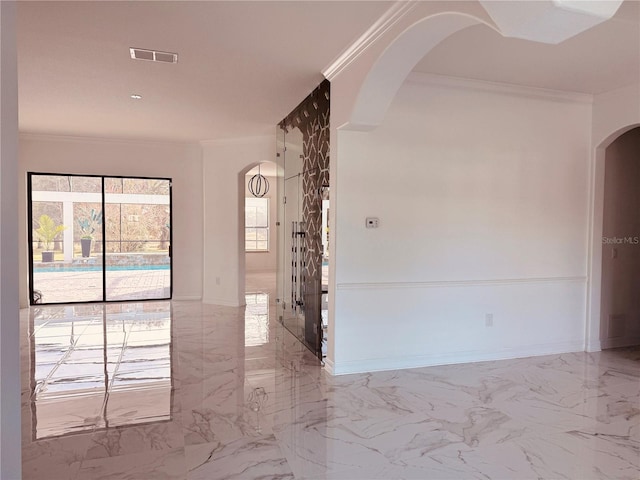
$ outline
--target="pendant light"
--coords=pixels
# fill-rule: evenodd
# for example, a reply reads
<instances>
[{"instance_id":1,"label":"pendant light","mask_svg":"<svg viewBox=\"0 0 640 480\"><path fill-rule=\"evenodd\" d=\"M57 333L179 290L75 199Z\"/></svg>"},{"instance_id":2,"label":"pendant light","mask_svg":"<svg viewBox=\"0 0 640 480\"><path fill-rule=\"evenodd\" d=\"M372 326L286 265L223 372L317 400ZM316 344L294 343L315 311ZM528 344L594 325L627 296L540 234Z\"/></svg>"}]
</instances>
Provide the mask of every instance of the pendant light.
<instances>
[{"instance_id":1,"label":"pendant light","mask_svg":"<svg viewBox=\"0 0 640 480\"><path fill-rule=\"evenodd\" d=\"M259 170L257 174L251 177L248 184L248 188L251 194L255 197L259 198L263 197L268 193L269 189L269 182L265 176L261 175L260 170L260 165L257 166Z\"/></svg>"}]
</instances>

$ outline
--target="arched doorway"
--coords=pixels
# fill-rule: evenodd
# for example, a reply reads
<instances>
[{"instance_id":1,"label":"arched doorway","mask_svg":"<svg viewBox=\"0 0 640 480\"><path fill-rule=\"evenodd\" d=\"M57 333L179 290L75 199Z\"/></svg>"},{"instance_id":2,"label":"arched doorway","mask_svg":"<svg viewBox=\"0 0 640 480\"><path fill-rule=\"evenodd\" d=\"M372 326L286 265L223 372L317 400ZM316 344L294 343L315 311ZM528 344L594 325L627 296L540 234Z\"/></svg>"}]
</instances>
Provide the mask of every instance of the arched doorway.
<instances>
[{"instance_id":1,"label":"arched doorway","mask_svg":"<svg viewBox=\"0 0 640 480\"><path fill-rule=\"evenodd\" d=\"M640 298L637 294L640 284L640 213L640 198L637 187L640 181L640 127L636 127L621 134L604 149L604 183L602 203L602 222L600 316L599 336L602 349L627 346L640 344Z\"/></svg>"},{"instance_id":2,"label":"arched doorway","mask_svg":"<svg viewBox=\"0 0 640 480\"><path fill-rule=\"evenodd\" d=\"M241 236L244 256L245 293L261 292L266 293L275 301L275 296L277 260L277 195L278 191L277 178L277 165L273 162L263 162L246 170L242 179L244 186L242 190L245 199L241 203L244 213L244 230Z\"/></svg>"}]
</instances>

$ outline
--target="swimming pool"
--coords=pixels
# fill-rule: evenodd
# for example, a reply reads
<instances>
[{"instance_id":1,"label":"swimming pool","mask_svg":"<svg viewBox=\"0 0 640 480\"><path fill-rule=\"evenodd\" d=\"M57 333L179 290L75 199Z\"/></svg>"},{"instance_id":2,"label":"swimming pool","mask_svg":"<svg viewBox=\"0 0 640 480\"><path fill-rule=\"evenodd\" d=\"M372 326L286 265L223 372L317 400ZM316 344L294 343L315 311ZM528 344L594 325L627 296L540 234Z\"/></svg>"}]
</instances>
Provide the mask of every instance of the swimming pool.
<instances>
[{"instance_id":1,"label":"swimming pool","mask_svg":"<svg viewBox=\"0 0 640 480\"><path fill-rule=\"evenodd\" d=\"M81 272L102 271L102 266L98 265L94 266L75 266L53 267L40 267L34 266L34 273L52 273ZM163 265L114 265L106 267L106 271L118 271L129 270L133 271L146 270L170 270L170 265L165 264Z\"/></svg>"}]
</instances>

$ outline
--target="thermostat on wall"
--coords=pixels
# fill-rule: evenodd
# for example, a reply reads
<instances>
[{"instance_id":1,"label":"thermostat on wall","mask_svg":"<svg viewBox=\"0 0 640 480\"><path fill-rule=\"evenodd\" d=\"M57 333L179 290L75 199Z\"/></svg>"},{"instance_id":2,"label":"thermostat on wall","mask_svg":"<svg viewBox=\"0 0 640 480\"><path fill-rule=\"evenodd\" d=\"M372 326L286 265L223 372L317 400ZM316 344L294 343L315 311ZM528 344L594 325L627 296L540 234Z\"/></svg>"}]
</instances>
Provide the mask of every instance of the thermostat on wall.
<instances>
[{"instance_id":1,"label":"thermostat on wall","mask_svg":"<svg viewBox=\"0 0 640 480\"><path fill-rule=\"evenodd\" d=\"M379 226L379 218L375 217L367 217L366 220L366 228L378 228Z\"/></svg>"}]
</instances>

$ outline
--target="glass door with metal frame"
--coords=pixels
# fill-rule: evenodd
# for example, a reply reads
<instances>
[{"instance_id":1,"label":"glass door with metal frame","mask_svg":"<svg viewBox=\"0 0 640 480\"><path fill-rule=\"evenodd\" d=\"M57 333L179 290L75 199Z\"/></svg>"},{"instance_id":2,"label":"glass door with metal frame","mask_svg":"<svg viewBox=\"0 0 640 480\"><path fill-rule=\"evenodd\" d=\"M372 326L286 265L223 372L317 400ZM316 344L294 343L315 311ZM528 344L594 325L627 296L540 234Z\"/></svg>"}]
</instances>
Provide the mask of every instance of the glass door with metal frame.
<instances>
[{"instance_id":1,"label":"glass door with metal frame","mask_svg":"<svg viewBox=\"0 0 640 480\"><path fill-rule=\"evenodd\" d=\"M321 250L317 248L315 239L317 227L320 222L320 209L309 208L309 197L314 195L309 190L309 182L305 183L305 179L317 174L317 169L309 169L305 161L303 132L298 128L280 129L278 133L279 198L278 219L278 318L285 327L317 356L322 358L322 320L321 311L322 295L321 276L316 268L310 268L320 263ZM305 197L308 203L305 209Z\"/></svg>"},{"instance_id":2,"label":"glass door with metal frame","mask_svg":"<svg viewBox=\"0 0 640 480\"><path fill-rule=\"evenodd\" d=\"M28 173L29 212L29 270L30 304L47 304L161 299L171 299L171 179L93 176Z\"/></svg>"},{"instance_id":3,"label":"glass door with metal frame","mask_svg":"<svg viewBox=\"0 0 640 480\"><path fill-rule=\"evenodd\" d=\"M105 281L107 301L142 299L146 300L167 298L171 297L170 220L170 180L163 179L105 177L105 220L106 232Z\"/></svg>"},{"instance_id":4,"label":"glass door with metal frame","mask_svg":"<svg viewBox=\"0 0 640 480\"><path fill-rule=\"evenodd\" d=\"M329 195L330 89L329 81L325 80L286 117L279 123L276 137L277 157L279 177L278 194L280 198L279 216L278 297L278 318L299 340L321 359L326 351L326 334L328 330L328 265L329 245L328 241Z\"/></svg>"}]
</instances>

